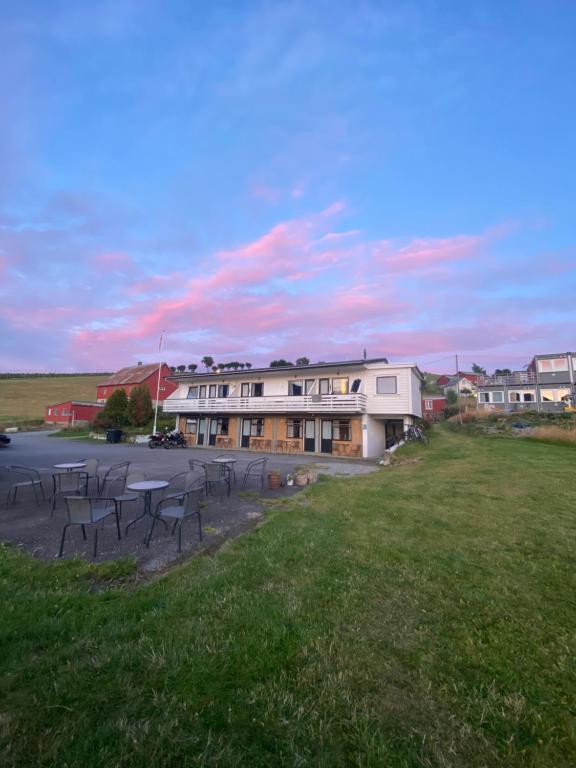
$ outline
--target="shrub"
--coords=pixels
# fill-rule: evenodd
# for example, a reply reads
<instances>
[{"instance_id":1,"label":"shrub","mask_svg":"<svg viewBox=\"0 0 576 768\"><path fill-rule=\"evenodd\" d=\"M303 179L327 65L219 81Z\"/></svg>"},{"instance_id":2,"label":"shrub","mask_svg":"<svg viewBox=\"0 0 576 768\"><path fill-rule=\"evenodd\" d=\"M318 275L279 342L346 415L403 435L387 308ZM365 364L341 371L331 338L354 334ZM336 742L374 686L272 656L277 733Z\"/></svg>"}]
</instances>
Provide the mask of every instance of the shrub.
<instances>
[{"instance_id":1,"label":"shrub","mask_svg":"<svg viewBox=\"0 0 576 768\"><path fill-rule=\"evenodd\" d=\"M127 422L127 411L128 401L126 393L122 388L112 393L101 412L97 416L95 422L96 426L102 428L118 428L124 426Z\"/></svg>"},{"instance_id":2,"label":"shrub","mask_svg":"<svg viewBox=\"0 0 576 768\"><path fill-rule=\"evenodd\" d=\"M576 429L572 428L569 429L553 425L537 427L526 437L533 439L545 442L568 444L576 446Z\"/></svg>"},{"instance_id":3,"label":"shrub","mask_svg":"<svg viewBox=\"0 0 576 768\"><path fill-rule=\"evenodd\" d=\"M144 386L137 386L132 389L126 410L126 415L129 422L132 426L140 427L149 423L153 418L154 412L148 387Z\"/></svg>"}]
</instances>

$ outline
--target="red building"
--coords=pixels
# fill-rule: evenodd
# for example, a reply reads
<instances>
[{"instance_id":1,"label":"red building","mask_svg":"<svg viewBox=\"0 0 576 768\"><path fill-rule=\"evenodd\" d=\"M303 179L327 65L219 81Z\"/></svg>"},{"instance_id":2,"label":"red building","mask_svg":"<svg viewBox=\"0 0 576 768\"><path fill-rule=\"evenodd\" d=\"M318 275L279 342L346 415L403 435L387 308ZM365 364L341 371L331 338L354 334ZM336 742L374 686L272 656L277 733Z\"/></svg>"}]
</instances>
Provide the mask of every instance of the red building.
<instances>
[{"instance_id":1,"label":"red building","mask_svg":"<svg viewBox=\"0 0 576 768\"><path fill-rule=\"evenodd\" d=\"M104 406L102 403L98 403L68 400L63 402L45 407L45 422L49 424L69 426L91 424Z\"/></svg>"},{"instance_id":2,"label":"red building","mask_svg":"<svg viewBox=\"0 0 576 768\"><path fill-rule=\"evenodd\" d=\"M106 381L97 386L97 399L98 403L104 403L113 392L119 389L124 389L128 397L134 387L146 385L149 390L153 404L155 404L158 388L159 363L140 365L129 367L120 370L114 374ZM159 402L163 401L178 388L178 384L167 380L166 377L173 374L168 364L162 363L160 375Z\"/></svg>"},{"instance_id":3,"label":"red building","mask_svg":"<svg viewBox=\"0 0 576 768\"><path fill-rule=\"evenodd\" d=\"M443 413L447 403L447 398L443 395L424 395L422 398L422 416L423 418L431 421L443 418Z\"/></svg>"}]
</instances>

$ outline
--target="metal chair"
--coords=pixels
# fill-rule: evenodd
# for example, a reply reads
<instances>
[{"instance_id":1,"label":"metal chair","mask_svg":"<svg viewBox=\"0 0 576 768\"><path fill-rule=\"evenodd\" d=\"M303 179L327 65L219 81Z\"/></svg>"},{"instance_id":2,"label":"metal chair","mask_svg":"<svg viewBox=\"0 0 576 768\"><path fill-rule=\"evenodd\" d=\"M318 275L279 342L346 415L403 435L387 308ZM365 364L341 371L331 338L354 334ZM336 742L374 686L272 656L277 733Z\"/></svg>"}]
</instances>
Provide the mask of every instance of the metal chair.
<instances>
[{"instance_id":1,"label":"metal chair","mask_svg":"<svg viewBox=\"0 0 576 768\"><path fill-rule=\"evenodd\" d=\"M96 458L89 458L87 459L78 459L79 462L85 464L84 470L88 475L88 486L93 479L95 482L96 490L98 493L99 480L98 469L100 462L100 460Z\"/></svg>"},{"instance_id":2,"label":"metal chair","mask_svg":"<svg viewBox=\"0 0 576 768\"><path fill-rule=\"evenodd\" d=\"M207 496L215 487L224 485L227 487L227 495L230 496L230 474L222 472L222 465L217 463L210 463L205 465L204 469L205 475L204 479L206 494Z\"/></svg>"},{"instance_id":3,"label":"metal chair","mask_svg":"<svg viewBox=\"0 0 576 768\"><path fill-rule=\"evenodd\" d=\"M124 490L119 494L115 494L109 497L118 502L119 514L120 520L122 517L122 504L129 502L136 501L140 498L140 494L137 492L128 490L127 486L133 483L138 482L145 481L147 477L146 473L133 472L126 475L124 479Z\"/></svg>"},{"instance_id":4,"label":"metal chair","mask_svg":"<svg viewBox=\"0 0 576 768\"><path fill-rule=\"evenodd\" d=\"M166 523L166 520L173 520L172 535L178 526L178 552L182 552L181 545L181 536L182 524L185 519L191 516L196 515L198 522L199 536L200 542L202 539L202 523L200 509L200 504L203 497L203 488L197 488L186 491L173 498L165 498L159 501L156 507L155 513L146 542L146 547L149 547L156 521L159 520ZM174 503L179 500L180 503Z\"/></svg>"},{"instance_id":5,"label":"metal chair","mask_svg":"<svg viewBox=\"0 0 576 768\"><path fill-rule=\"evenodd\" d=\"M107 517L111 515L115 516L118 540L121 540L118 505L115 499L108 499L100 497L66 497L68 520L63 529L59 553L58 557L62 557L66 533L69 527L73 525L81 526L83 537L86 541L86 534L85 525L94 525L94 543L93 556L97 557L98 533L97 524L101 522Z\"/></svg>"},{"instance_id":6,"label":"metal chair","mask_svg":"<svg viewBox=\"0 0 576 768\"><path fill-rule=\"evenodd\" d=\"M98 488L98 493L102 496L108 493L113 484L120 482L124 483L131 462L127 461L110 466L104 475L99 481Z\"/></svg>"},{"instance_id":7,"label":"metal chair","mask_svg":"<svg viewBox=\"0 0 576 768\"><path fill-rule=\"evenodd\" d=\"M190 470L193 470L198 469L203 470L206 465L209 462L198 459L190 459L189 458L188 463Z\"/></svg>"},{"instance_id":8,"label":"metal chair","mask_svg":"<svg viewBox=\"0 0 576 768\"><path fill-rule=\"evenodd\" d=\"M53 481L53 487L51 513L53 516L58 496L70 496L74 494L85 496L87 495L88 475L85 471L74 471L72 472L65 472L57 473L52 475Z\"/></svg>"},{"instance_id":9,"label":"metal chair","mask_svg":"<svg viewBox=\"0 0 576 768\"><path fill-rule=\"evenodd\" d=\"M255 477L256 478L260 478L261 482L261 487L264 488L265 474L268 458L262 458L250 462L247 466L245 470L242 486L244 488L249 478Z\"/></svg>"},{"instance_id":10,"label":"metal chair","mask_svg":"<svg viewBox=\"0 0 576 768\"><path fill-rule=\"evenodd\" d=\"M202 477L198 473L191 470L181 472L169 478L169 484L168 492L164 494L164 499L172 498L172 499L181 497L182 493L185 493L199 485L203 487L204 482Z\"/></svg>"},{"instance_id":11,"label":"metal chair","mask_svg":"<svg viewBox=\"0 0 576 768\"><path fill-rule=\"evenodd\" d=\"M18 491L27 488L31 488L33 492L37 504L40 504L38 492L39 490L42 500L46 501L41 475L38 470L18 465L9 465L5 468L10 472L25 478L26 479L13 483L7 495L7 506L16 502Z\"/></svg>"}]
</instances>

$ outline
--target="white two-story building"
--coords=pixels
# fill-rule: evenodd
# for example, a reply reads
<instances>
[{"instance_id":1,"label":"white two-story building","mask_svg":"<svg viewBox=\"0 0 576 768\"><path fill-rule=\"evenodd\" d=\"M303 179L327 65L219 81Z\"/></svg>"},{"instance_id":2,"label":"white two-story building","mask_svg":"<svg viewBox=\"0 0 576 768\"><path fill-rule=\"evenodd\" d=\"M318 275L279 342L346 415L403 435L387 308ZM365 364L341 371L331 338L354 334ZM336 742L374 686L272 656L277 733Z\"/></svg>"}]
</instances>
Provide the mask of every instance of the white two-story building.
<instances>
[{"instance_id":1,"label":"white two-story building","mask_svg":"<svg viewBox=\"0 0 576 768\"><path fill-rule=\"evenodd\" d=\"M177 374L170 378L179 386L163 403L164 412L177 414L177 427L186 435L189 445L277 452L323 454L358 457L377 457L382 455L389 440L406 429L421 413L421 388L423 376L415 364L389 364L385 358L273 368Z\"/></svg>"}]
</instances>

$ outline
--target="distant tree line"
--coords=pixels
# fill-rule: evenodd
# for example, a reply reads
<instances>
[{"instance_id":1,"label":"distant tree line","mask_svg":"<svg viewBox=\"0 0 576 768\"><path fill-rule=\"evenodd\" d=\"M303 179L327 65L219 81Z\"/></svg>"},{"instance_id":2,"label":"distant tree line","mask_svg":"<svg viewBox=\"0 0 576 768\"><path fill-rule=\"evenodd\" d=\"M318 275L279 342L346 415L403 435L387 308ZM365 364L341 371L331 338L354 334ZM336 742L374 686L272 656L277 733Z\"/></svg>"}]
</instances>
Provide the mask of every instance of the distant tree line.
<instances>
[{"instance_id":1,"label":"distant tree line","mask_svg":"<svg viewBox=\"0 0 576 768\"><path fill-rule=\"evenodd\" d=\"M253 368L252 363L235 361L222 363L215 363L213 356L205 356L201 359L201 363L207 371L217 372L225 370L244 370ZM310 360L306 357L298 357L295 363L281 359L271 361L269 368L274 368L306 365L310 365ZM184 365L182 364L177 366L170 366L173 373L183 373L187 371L194 374L198 368L198 364L192 364Z\"/></svg>"},{"instance_id":2,"label":"distant tree line","mask_svg":"<svg viewBox=\"0 0 576 768\"><path fill-rule=\"evenodd\" d=\"M4 373L0 373L0 379L29 378L61 377L76 377L111 376L113 372L93 372L71 373L49 372L51 373L18 373L6 372Z\"/></svg>"}]
</instances>

